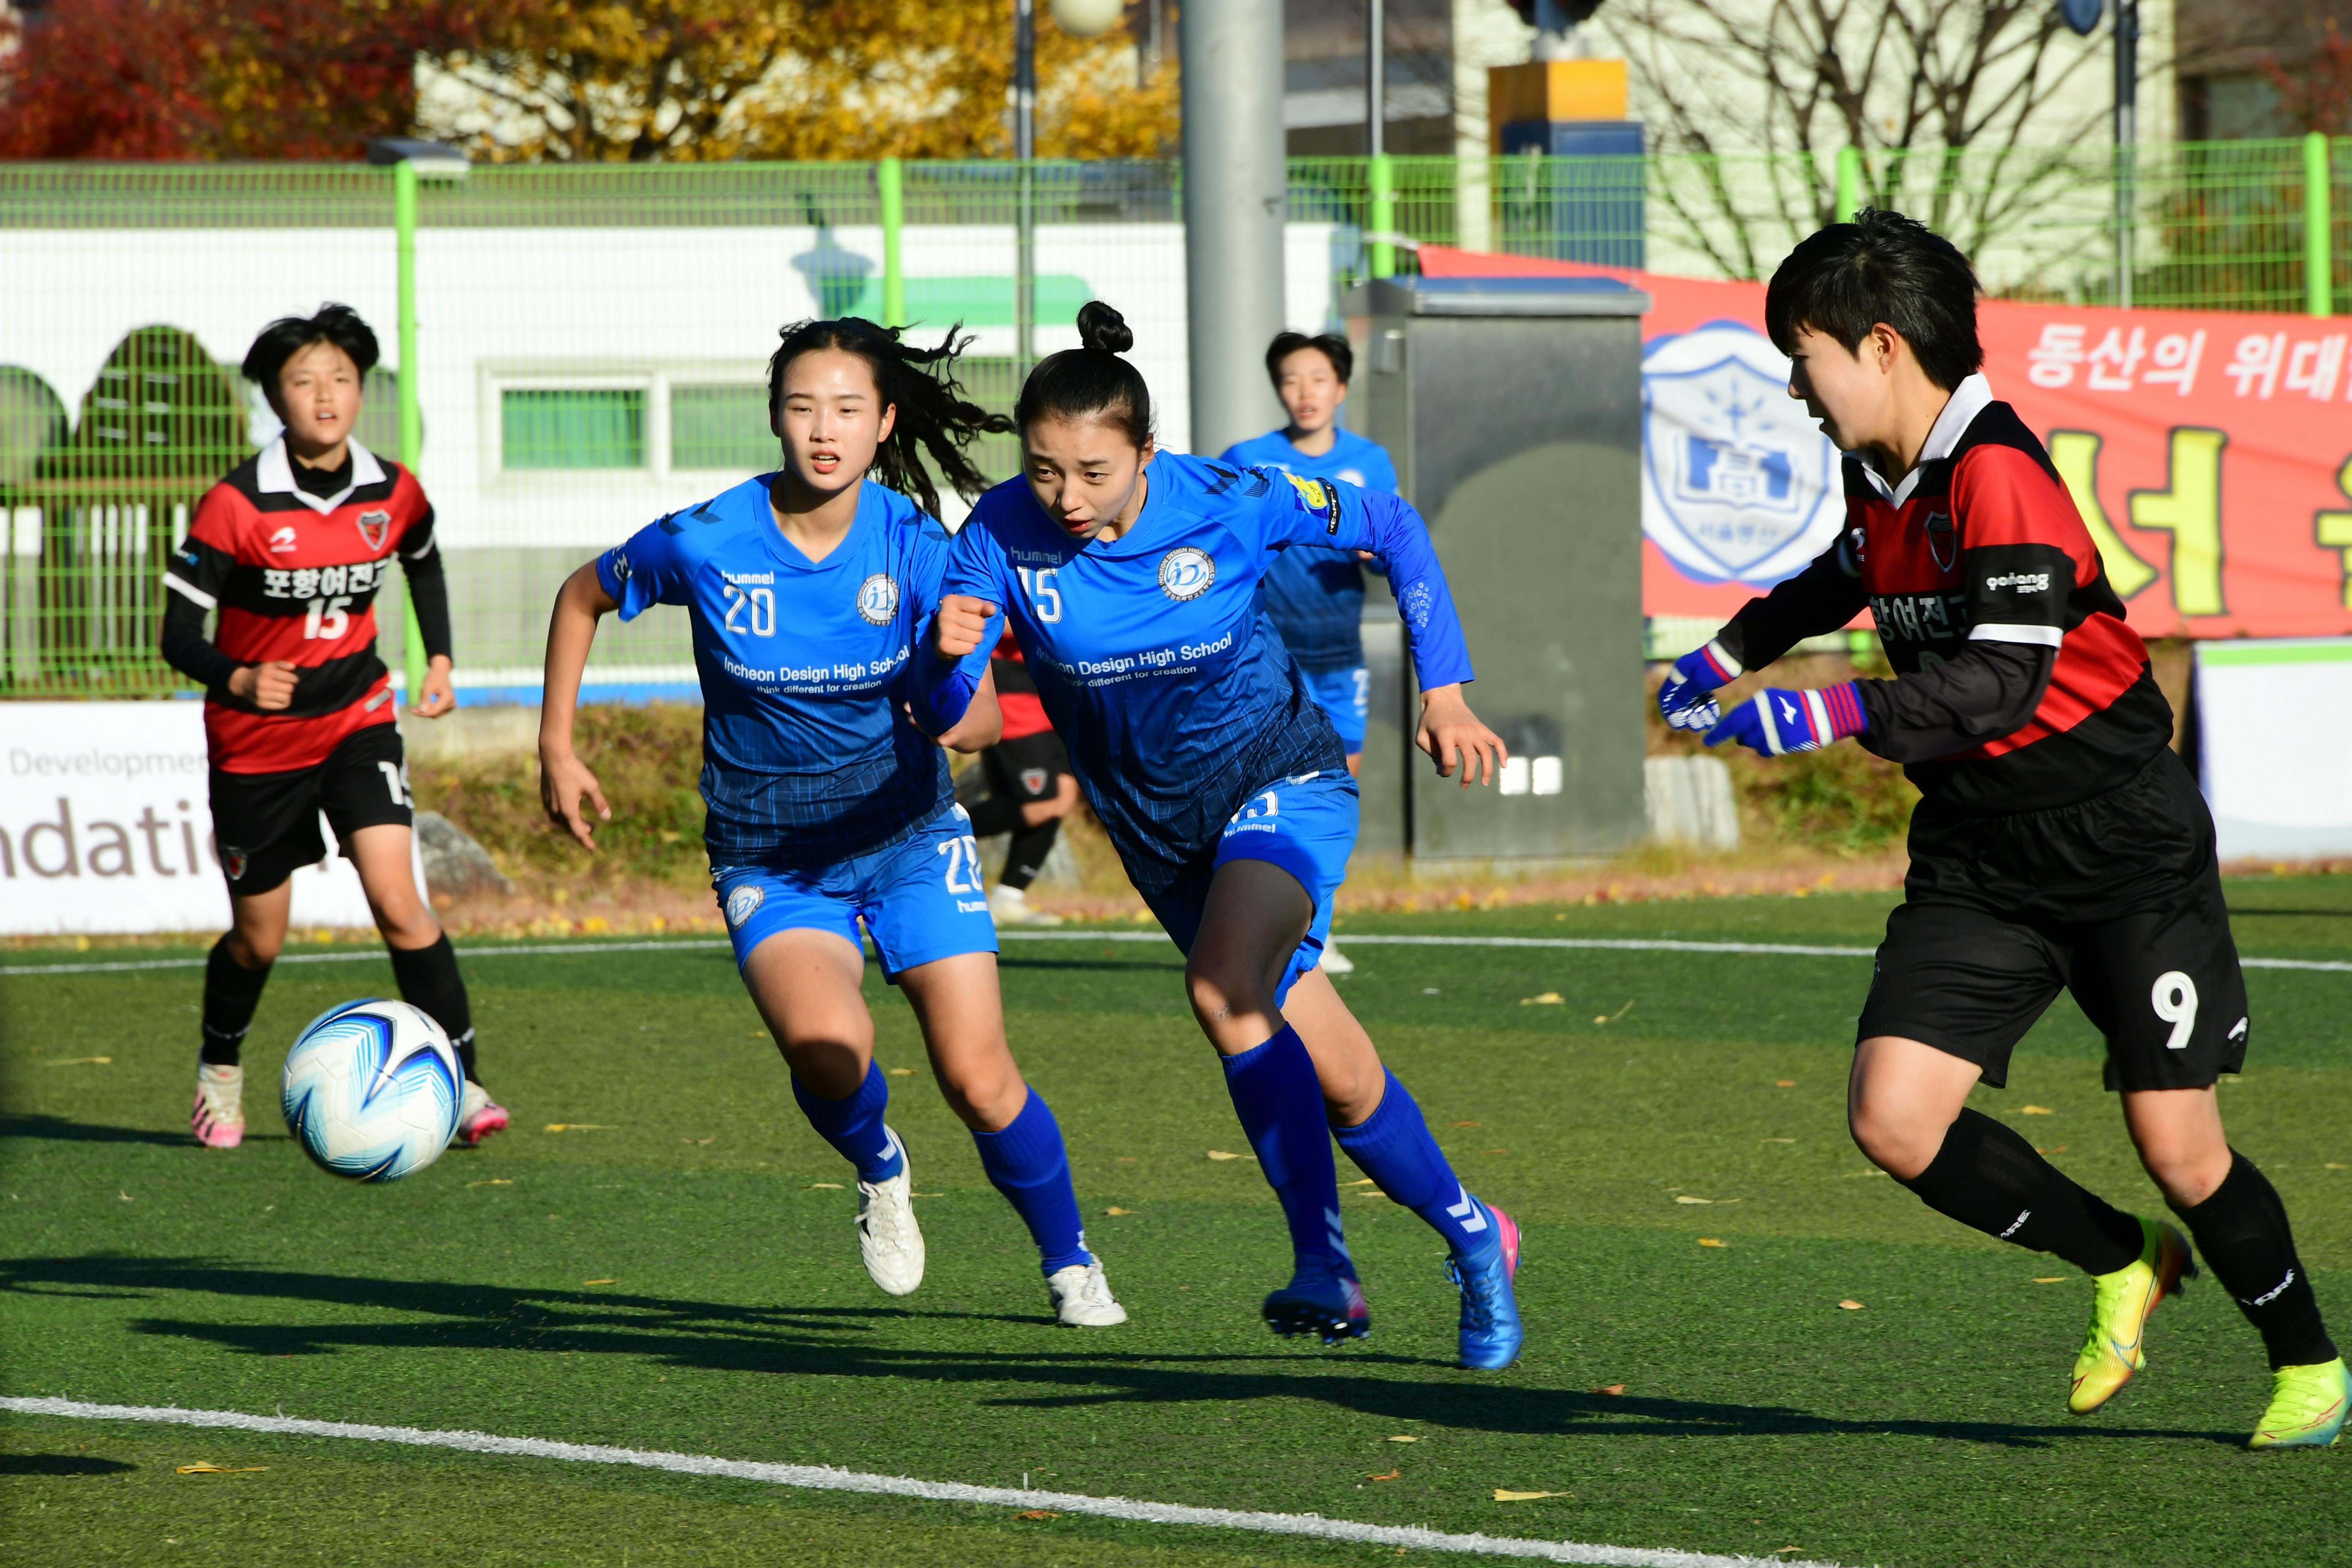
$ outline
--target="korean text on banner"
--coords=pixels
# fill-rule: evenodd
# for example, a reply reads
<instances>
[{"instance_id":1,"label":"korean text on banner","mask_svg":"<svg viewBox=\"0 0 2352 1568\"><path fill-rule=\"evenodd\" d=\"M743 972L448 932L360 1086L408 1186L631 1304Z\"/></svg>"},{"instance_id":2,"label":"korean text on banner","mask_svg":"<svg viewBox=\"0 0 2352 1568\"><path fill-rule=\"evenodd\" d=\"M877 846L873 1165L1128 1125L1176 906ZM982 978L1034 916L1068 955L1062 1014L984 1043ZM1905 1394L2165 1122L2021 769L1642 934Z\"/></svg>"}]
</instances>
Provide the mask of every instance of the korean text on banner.
<instances>
[{"instance_id":1,"label":"korean text on banner","mask_svg":"<svg viewBox=\"0 0 2352 1568\"><path fill-rule=\"evenodd\" d=\"M201 704L191 700L0 704L0 934L111 933L223 930L229 922L229 898L213 850L207 797L207 757ZM327 862L295 872L291 919L296 925L364 926L373 923L356 874L349 862L331 853Z\"/></svg>"}]
</instances>

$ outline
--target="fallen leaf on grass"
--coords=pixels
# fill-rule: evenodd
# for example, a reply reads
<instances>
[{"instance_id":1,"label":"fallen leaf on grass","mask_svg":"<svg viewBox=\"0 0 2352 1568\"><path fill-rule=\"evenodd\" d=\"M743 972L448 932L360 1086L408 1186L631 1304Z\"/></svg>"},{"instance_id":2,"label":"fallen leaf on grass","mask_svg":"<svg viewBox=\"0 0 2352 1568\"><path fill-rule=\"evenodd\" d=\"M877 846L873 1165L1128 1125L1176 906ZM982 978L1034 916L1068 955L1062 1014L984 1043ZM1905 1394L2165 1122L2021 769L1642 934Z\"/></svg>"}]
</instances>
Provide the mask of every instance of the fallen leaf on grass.
<instances>
[{"instance_id":1,"label":"fallen leaf on grass","mask_svg":"<svg viewBox=\"0 0 2352 1568\"><path fill-rule=\"evenodd\" d=\"M1606 1395L1622 1395L1627 1385L1623 1382L1600 1386L1588 1390L1588 1394Z\"/></svg>"},{"instance_id":2,"label":"fallen leaf on grass","mask_svg":"<svg viewBox=\"0 0 2352 1568\"><path fill-rule=\"evenodd\" d=\"M1859 1301L1848 1299L1839 1300L1838 1305L1841 1309L1850 1310L1864 1310L1864 1304Z\"/></svg>"},{"instance_id":3,"label":"fallen leaf on grass","mask_svg":"<svg viewBox=\"0 0 2352 1568\"><path fill-rule=\"evenodd\" d=\"M1630 1000L1614 1014L1596 1016L1593 1021L1596 1025L1604 1025L1621 1020L1629 1013L1634 1005L1633 1000Z\"/></svg>"},{"instance_id":4,"label":"fallen leaf on grass","mask_svg":"<svg viewBox=\"0 0 2352 1568\"><path fill-rule=\"evenodd\" d=\"M194 1464L177 1467L175 1473L183 1475L200 1474L218 1474L256 1473L266 1470L269 1467L222 1467L206 1462L198 1462Z\"/></svg>"},{"instance_id":5,"label":"fallen leaf on grass","mask_svg":"<svg viewBox=\"0 0 2352 1568\"><path fill-rule=\"evenodd\" d=\"M2036 1153L2046 1156L2053 1155L2065 1152L2070 1146L2065 1144L2060 1144L2046 1149L2036 1147Z\"/></svg>"},{"instance_id":6,"label":"fallen leaf on grass","mask_svg":"<svg viewBox=\"0 0 2352 1568\"><path fill-rule=\"evenodd\" d=\"M698 1139L688 1136L681 1138L681 1142L701 1146L707 1146L716 1142L715 1136Z\"/></svg>"},{"instance_id":7,"label":"fallen leaf on grass","mask_svg":"<svg viewBox=\"0 0 2352 1568\"><path fill-rule=\"evenodd\" d=\"M1776 1554L1797 1552L1801 1550L1800 1546L1790 1545L1776 1550Z\"/></svg>"},{"instance_id":8,"label":"fallen leaf on grass","mask_svg":"<svg viewBox=\"0 0 2352 1568\"><path fill-rule=\"evenodd\" d=\"M1500 1502L1513 1502L1552 1498L1568 1497L1572 1495L1565 1492L1540 1490L1514 1490L1497 1488L1493 1494L1494 1500Z\"/></svg>"},{"instance_id":9,"label":"fallen leaf on grass","mask_svg":"<svg viewBox=\"0 0 2352 1568\"><path fill-rule=\"evenodd\" d=\"M491 1178L470 1182L465 1184L469 1188L489 1185L505 1185L513 1184L512 1180L506 1178Z\"/></svg>"},{"instance_id":10,"label":"fallen leaf on grass","mask_svg":"<svg viewBox=\"0 0 2352 1568\"><path fill-rule=\"evenodd\" d=\"M937 1192L923 1192L910 1191L909 1196L920 1198L935 1197L947 1195L944 1191Z\"/></svg>"},{"instance_id":11,"label":"fallen leaf on grass","mask_svg":"<svg viewBox=\"0 0 2352 1568\"><path fill-rule=\"evenodd\" d=\"M1697 1245L1703 1247L1720 1248L1726 1248L1727 1244L1718 1238L1703 1237L1698 1238Z\"/></svg>"},{"instance_id":12,"label":"fallen leaf on grass","mask_svg":"<svg viewBox=\"0 0 2352 1568\"><path fill-rule=\"evenodd\" d=\"M1041 1521L1056 1519L1062 1516L1057 1511L1039 1509L1018 1511L1014 1516L1017 1520L1033 1521Z\"/></svg>"},{"instance_id":13,"label":"fallen leaf on grass","mask_svg":"<svg viewBox=\"0 0 2352 1568\"><path fill-rule=\"evenodd\" d=\"M546 1124L544 1131L549 1133L557 1133L578 1131L617 1130L615 1124L562 1123L562 1122Z\"/></svg>"},{"instance_id":14,"label":"fallen leaf on grass","mask_svg":"<svg viewBox=\"0 0 2352 1568\"><path fill-rule=\"evenodd\" d=\"M2065 1277L2034 1277L2031 1282L2038 1284L2064 1282Z\"/></svg>"},{"instance_id":15,"label":"fallen leaf on grass","mask_svg":"<svg viewBox=\"0 0 2352 1568\"><path fill-rule=\"evenodd\" d=\"M1505 1147L1478 1151L1481 1155L1501 1155L1508 1153L1508 1150Z\"/></svg>"},{"instance_id":16,"label":"fallen leaf on grass","mask_svg":"<svg viewBox=\"0 0 2352 1568\"><path fill-rule=\"evenodd\" d=\"M1458 1121L1452 1123L1452 1127L1456 1129L1470 1128L1477 1128L1482 1126L1481 1122L1475 1121Z\"/></svg>"},{"instance_id":17,"label":"fallen leaf on grass","mask_svg":"<svg viewBox=\"0 0 2352 1568\"><path fill-rule=\"evenodd\" d=\"M887 1069L887 1076L911 1076L914 1069L902 1068L898 1068ZM1058 1517L1056 1514L1049 1517Z\"/></svg>"},{"instance_id":18,"label":"fallen leaf on grass","mask_svg":"<svg viewBox=\"0 0 2352 1568\"><path fill-rule=\"evenodd\" d=\"M1759 1140L1762 1143L1792 1144L1797 1141L1792 1138L1781 1137L1769 1137Z\"/></svg>"},{"instance_id":19,"label":"fallen leaf on grass","mask_svg":"<svg viewBox=\"0 0 2352 1568\"><path fill-rule=\"evenodd\" d=\"M2021 1113L2026 1115L2047 1115L2055 1113L2051 1108L2028 1104L2021 1107Z\"/></svg>"},{"instance_id":20,"label":"fallen leaf on grass","mask_svg":"<svg viewBox=\"0 0 2352 1568\"><path fill-rule=\"evenodd\" d=\"M2330 1170L2343 1170L2347 1168L2347 1163L2331 1162L2325 1163L2324 1168Z\"/></svg>"},{"instance_id":21,"label":"fallen leaf on grass","mask_svg":"<svg viewBox=\"0 0 2352 1568\"><path fill-rule=\"evenodd\" d=\"M1797 1080L1788 1079L1777 1079L1774 1087L1784 1089L1797 1087Z\"/></svg>"},{"instance_id":22,"label":"fallen leaf on grass","mask_svg":"<svg viewBox=\"0 0 2352 1568\"><path fill-rule=\"evenodd\" d=\"M1367 1475L1366 1479L1374 1482L1393 1480L1401 1478L1402 1473L1400 1469L1378 1475Z\"/></svg>"},{"instance_id":23,"label":"fallen leaf on grass","mask_svg":"<svg viewBox=\"0 0 2352 1568\"><path fill-rule=\"evenodd\" d=\"M119 1189L118 1195L120 1200L128 1203L137 1201L125 1191Z\"/></svg>"},{"instance_id":24,"label":"fallen leaf on grass","mask_svg":"<svg viewBox=\"0 0 2352 1568\"><path fill-rule=\"evenodd\" d=\"M1675 1200L1677 1205L1711 1205L1716 1201L1708 1198L1688 1195L1677 1195Z\"/></svg>"},{"instance_id":25,"label":"fallen leaf on grass","mask_svg":"<svg viewBox=\"0 0 2352 1568\"><path fill-rule=\"evenodd\" d=\"M110 1056L93 1056L84 1058L58 1059L44 1062L44 1067L61 1067L79 1065L110 1065L113 1059Z\"/></svg>"},{"instance_id":26,"label":"fallen leaf on grass","mask_svg":"<svg viewBox=\"0 0 2352 1568\"><path fill-rule=\"evenodd\" d=\"M1371 1178L1361 1178L1340 1184L1349 1186L1376 1185L1375 1180Z\"/></svg>"},{"instance_id":27,"label":"fallen leaf on grass","mask_svg":"<svg viewBox=\"0 0 2352 1568\"><path fill-rule=\"evenodd\" d=\"M1564 997L1557 992L1546 992L1536 995L1521 998L1519 1002L1520 1005L1563 1005Z\"/></svg>"},{"instance_id":28,"label":"fallen leaf on grass","mask_svg":"<svg viewBox=\"0 0 2352 1568\"><path fill-rule=\"evenodd\" d=\"M1136 1211L1120 1206L1113 1205L1104 1211L1107 1215L1120 1216L1133 1215Z\"/></svg>"},{"instance_id":29,"label":"fallen leaf on grass","mask_svg":"<svg viewBox=\"0 0 2352 1568\"><path fill-rule=\"evenodd\" d=\"M1213 1161L1255 1160L1256 1156L1213 1149L1207 1152L1207 1158Z\"/></svg>"},{"instance_id":30,"label":"fallen leaf on grass","mask_svg":"<svg viewBox=\"0 0 2352 1568\"><path fill-rule=\"evenodd\" d=\"M1417 1436L1406 1435L1394 1435L1385 1437L1385 1441L1396 1443L1416 1443L1421 1440Z\"/></svg>"},{"instance_id":31,"label":"fallen leaf on grass","mask_svg":"<svg viewBox=\"0 0 2352 1568\"><path fill-rule=\"evenodd\" d=\"M585 1286L597 1286L616 1284L616 1279L608 1278L585 1279L582 1282Z\"/></svg>"},{"instance_id":32,"label":"fallen leaf on grass","mask_svg":"<svg viewBox=\"0 0 2352 1568\"><path fill-rule=\"evenodd\" d=\"M824 1182L811 1183L808 1190L828 1189L826 1190L844 1190L843 1184Z\"/></svg>"}]
</instances>

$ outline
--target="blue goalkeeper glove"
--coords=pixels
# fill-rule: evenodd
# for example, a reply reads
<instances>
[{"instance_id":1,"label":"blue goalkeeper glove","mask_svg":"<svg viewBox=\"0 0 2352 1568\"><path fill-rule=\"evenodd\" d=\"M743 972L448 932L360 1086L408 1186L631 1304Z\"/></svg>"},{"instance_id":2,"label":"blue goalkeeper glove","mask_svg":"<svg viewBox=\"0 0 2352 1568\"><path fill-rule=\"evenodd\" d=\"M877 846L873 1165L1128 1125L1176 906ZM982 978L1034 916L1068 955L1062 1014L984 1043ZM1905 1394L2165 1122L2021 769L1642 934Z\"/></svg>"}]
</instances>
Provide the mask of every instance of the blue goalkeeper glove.
<instances>
[{"instance_id":1,"label":"blue goalkeeper glove","mask_svg":"<svg viewBox=\"0 0 2352 1568\"><path fill-rule=\"evenodd\" d=\"M1819 689L1767 689L1732 709L1705 738L1710 748L1730 742L1745 744L1762 755L1772 756L1822 748L1838 740L1866 731L1868 725L1855 682L1851 681Z\"/></svg>"},{"instance_id":2,"label":"blue goalkeeper glove","mask_svg":"<svg viewBox=\"0 0 2352 1568\"><path fill-rule=\"evenodd\" d=\"M1742 666L1720 647L1719 642L1713 641L1676 660L1658 692L1659 713L1671 727L1703 732L1712 730L1721 721L1721 710L1710 694L1743 673Z\"/></svg>"}]
</instances>

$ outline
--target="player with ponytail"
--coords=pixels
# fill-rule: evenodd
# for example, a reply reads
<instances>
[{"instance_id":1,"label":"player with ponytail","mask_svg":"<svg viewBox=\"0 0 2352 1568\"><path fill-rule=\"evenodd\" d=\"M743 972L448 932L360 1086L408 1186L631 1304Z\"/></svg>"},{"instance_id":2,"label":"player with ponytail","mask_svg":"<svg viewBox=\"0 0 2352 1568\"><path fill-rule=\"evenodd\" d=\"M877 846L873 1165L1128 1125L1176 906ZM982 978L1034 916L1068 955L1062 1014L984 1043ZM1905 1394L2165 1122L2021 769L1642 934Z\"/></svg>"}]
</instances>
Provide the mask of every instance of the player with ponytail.
<instances>
[{"instance_id":1,"label":"player with ponytail","mask_svg":"<svg viewBox=\"0 0 2352 1568\"><path fill-rule=\"evenodd\" d=\"M1366 1333L1370 1320L1339 1216L1332 1136L1391 1199L1412 1209L1444 1237L1462 1296L1459 1354L1468 1367L1507 1366L1523 1340L1511 1285L1519 1237L1508 1215L1466 1192L1431 1136L1419 1110L1318 965L1356 828L1356 786L1331 724L1258 609L1259 584L1280 550L1306 546L1370 551L1393 585L1423 692L1418 740L1445 775L1486 781L1503 763L1503 743L1469 710L1460 689L1472 674L1445 581L1418 516L1394 495L1158 450L1146 384L1124 354L1133 339L1119 313L1097 300L1079 312L1082 348L1049 355L1030 374L1016 409L1025 474L984 494L957 538L935 624L918 647L911 692L918 721L938 731L958 722L982 689L999 623L1008 622L1082 789L1139 890L1187 957L1187 984L1195 1016L1221 1058L1231 1099L1289 1225L1295 1276L1264 1302L1265 1318L1278 1333L1318 1332L1328 1342Z\"/></svg>"},{"instance_id":2,"label":"player with ponytail","mask_svg":"<svg viewBox=\"0 0 2352 1568\"><path fill-rule=\"evenodd\" d=\"M1031 1229L1060 1322L1099 1327L1126 1320L1082 1234L1061 1132L1045 1101L1024 1083L1006 1044L992 924L970 818L954 801L942 746L971 752L996 739L1000 712L986 679L954 721L918 731L907 717L908 660L937 608L950 550L926 457L968 499L985 484L966 452L978 435L1009 426L963 397L952 372L964 338L921 351L874 322L845 318L790 325L770 364L770 424L782 443L782 468L659 521L572 574L559 595L550 633L541 743L542 799L551 816L593 851L595 838L581 799L611 819L596 780L572 746L577 692L599 618L615 610L629 620L656 603L688 607L705 703L703 776L712 880L744 980L790 1068L794 1094L811 1125L856 1168L861 1259L883 1291L904 1296L921 1283L926 1250L913 1213L908 1151L883 1120L889 1096L873 1057L873 1023L862 995L861 923L888 980L907 992L948 1103L971 1130L985 1171Z\"/></svg>"}]
</instances>

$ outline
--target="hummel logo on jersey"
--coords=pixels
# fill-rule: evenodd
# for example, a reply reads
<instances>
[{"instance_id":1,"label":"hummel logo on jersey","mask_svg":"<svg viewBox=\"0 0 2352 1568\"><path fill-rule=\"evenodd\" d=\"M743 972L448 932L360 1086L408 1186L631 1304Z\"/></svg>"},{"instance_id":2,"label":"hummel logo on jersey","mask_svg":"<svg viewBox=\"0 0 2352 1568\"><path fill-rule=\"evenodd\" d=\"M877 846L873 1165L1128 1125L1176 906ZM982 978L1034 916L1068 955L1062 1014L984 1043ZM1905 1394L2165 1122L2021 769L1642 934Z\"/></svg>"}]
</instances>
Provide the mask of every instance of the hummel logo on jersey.
<instances>
[{"instance_id":1,"label":"hummel logo on jersey","mask_svg":"<svg viewBox=\"0 0 2352 1568\"><path fill-rule=\"evenodd\" d=\"M1199 597L1213 586L1215 579L1214 560L1205 552L1193 546L1181 546L1164 554L1160 565L1158 578L1160 590L1171 600L1186 602Z\"/></svg>"},{"instance_id":2,"label":"hummel logo on jersey","mask_svg":"<svg viewBox=\"0 0 2352 1568\"><path fill-rule=\"evenodd\" d=\"M388 510L373 510L360 512L356 521L362 542L370 551L382 549L388 535L392 517Z\"/></svg>"},{"instance_id":3,"label":"hummel logo on jersey","mask_svg":"<svg viewBox=\"0 0 2352 1568\"><path fill-rule=\"evenodd\" d=\"M1475 1201L1466 1193L1466 1188L1457 1182L1458 1203L1446 1206L1446 1214L1461 1222L1464 1231L1473 1234L1484 1231L1487 1228L1487 1224Z\"/></svg>"},{"instance_id":4,"label":"hummel logo on jersey","mask_svg":"<svg viewBox=\"0 0 2352 1568\"><path fill-rule=\"evenodd\" d=\"M2044 573L2017 573L1987 578L1984 585L1989 589L2012 588L2021 592L2040 593L2047 591L2050 585L2050 574Z\"/></svg>"},{"instance_id":5,"label":"hummel logo on jersey","mask_svg":"<svg viewBox=\"0 0 2352 1568\"><path fill-rule=\"evenodd\" d=\"M297 537L295 529L289 525L278 529L271 534L268 548L273 552L287 552L297 549Z\"/></svg>"}]
</instances>

